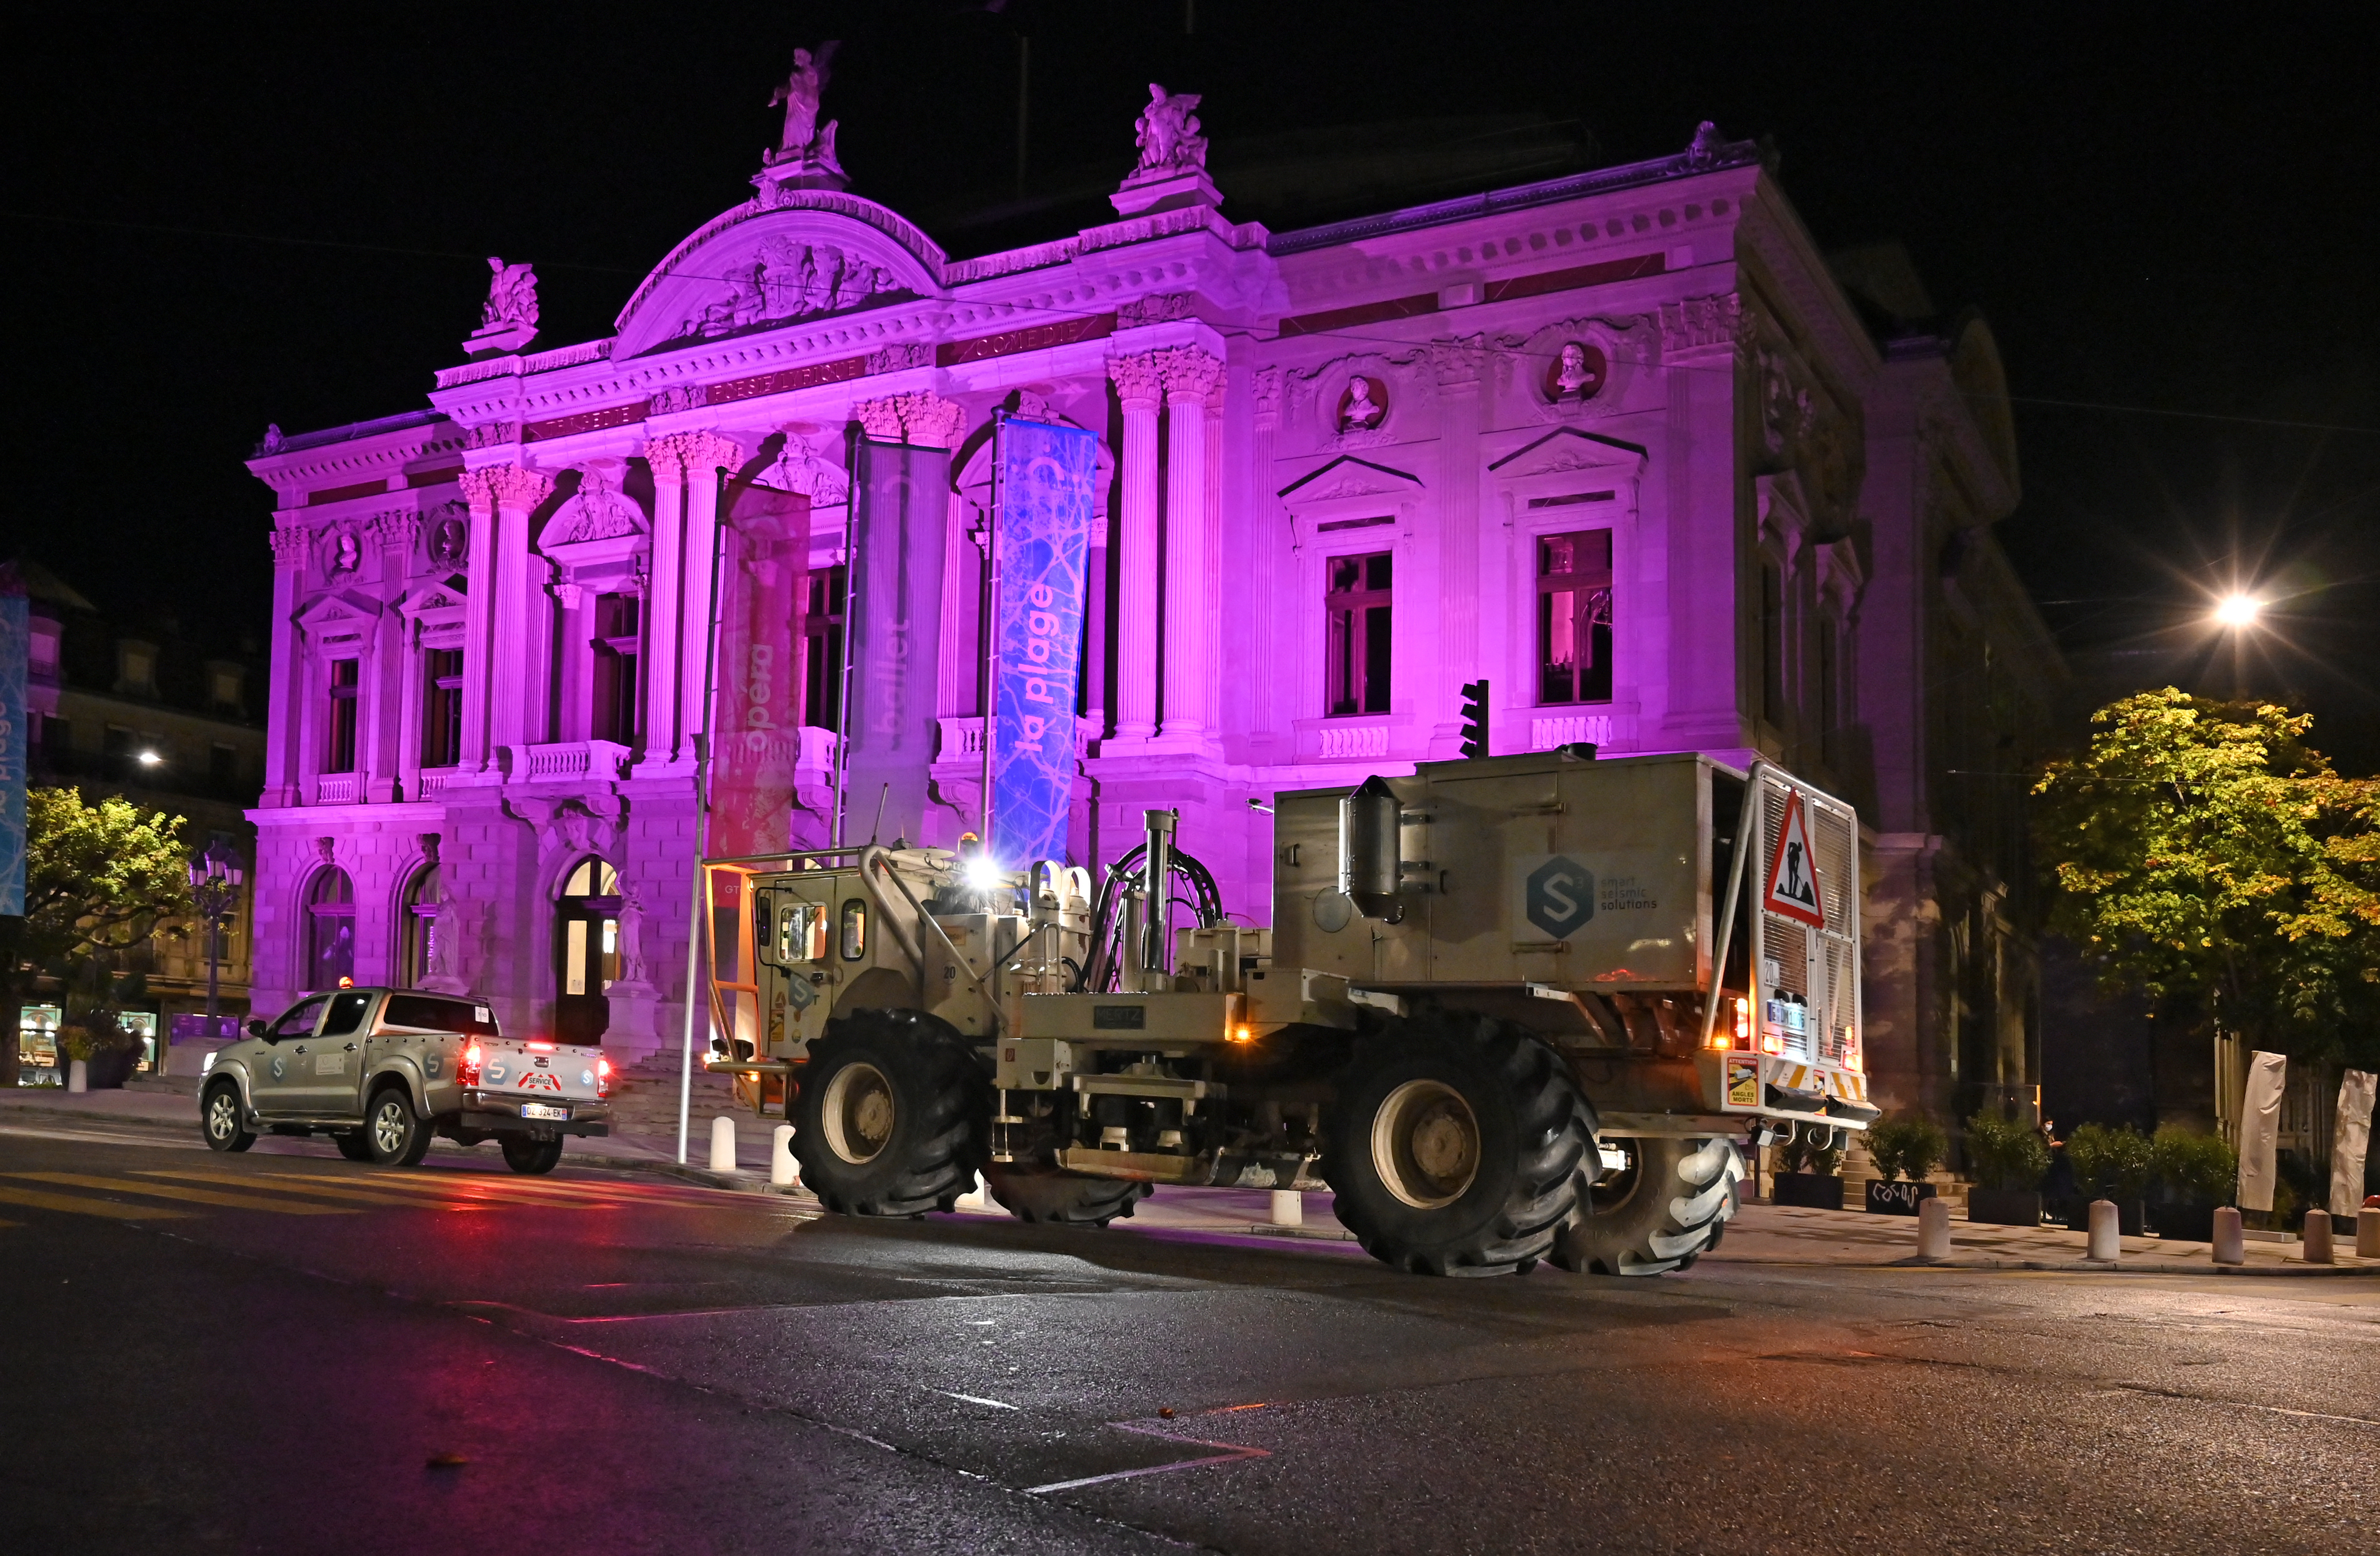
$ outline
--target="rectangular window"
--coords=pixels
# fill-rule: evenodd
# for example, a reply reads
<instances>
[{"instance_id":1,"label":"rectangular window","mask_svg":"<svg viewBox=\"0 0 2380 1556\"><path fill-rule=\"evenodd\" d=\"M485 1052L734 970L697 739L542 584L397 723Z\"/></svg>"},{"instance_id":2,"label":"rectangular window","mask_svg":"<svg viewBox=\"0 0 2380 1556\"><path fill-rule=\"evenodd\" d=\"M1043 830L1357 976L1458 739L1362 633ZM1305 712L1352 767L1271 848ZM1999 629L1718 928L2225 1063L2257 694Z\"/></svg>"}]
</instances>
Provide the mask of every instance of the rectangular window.
<instances>
[{"instance_id":1,"label":"rectangular window","mask_svg":"<svg viewBox=\"0 0 2380 1556\"><path fill-rule=\"evenodd\" d=\"M235 747L216 743L210 748L209 777L211 785L218 792L231 791L237 785L238 778L238 752Z\"/></svg>"},{"instance_id":2,"label":"rectangular window","mask_svg":"<svg viewBox=\"0 0 2380 1556\"><path fill-rule=\"evenodd\" d=\"M1386 712L1390 711L1392 626L1392 553L1380 553L1329 558L1327 711L1332 716Z\"/></svg>"},{"instance_id":3,"label":"rectangular window","mask_svg":"<svg viewBox=\"0 0 2380 1556\"><path fill-rule=\"evenodd\" d=\"M840 565L810 575L808 605L805 616L806 650L805 722L813 727L838 728L844 668L845 604L848 584L847 568Z\"/></svg>"},{"instance_id":4,"label":"rectangular window","mask_svg":"<svg viewBox=\"0 0 2380 1556\"><path fill-rule=\"evenodd\" d=\"M353 658L331 661L327 735L322 772L339 773L355 772L356 763L360 662Z\"/></svg>"},{"instance_id":5,"label":"rectangular window","mask_svg":"<svg viewBox=\"0 0 2380 1556\"><path fill-rule=\"evenodd\" d=\"M103 729L103 755L106 773L110 776L120 780L133 777L137 771L136 754L137 745L134 732L128 727L110 724Z\"/></svg>"},{"instance_id":6,"label":"rectangular window","mask_svg":"<svg viewBox=\"0 0 2380 1556\"><path fill-rule=\"evenodd\" d=\"M460 650L428 650L424 652L425 710L421 765L426 768L445 768L459 763L463 695L463 656Z\"/></svg>"},{"instance_id":7,"label":"rectangular window","mask_svg":"<svg viewBox=\"0 0 2380 1556\"><path fill-rule=\"evenodd\" d=\"M593 700L589 727L592 737L634 746L638 729L638 675L640 600L635 595L605 594L597 598L595 614Z\"/></svg>"},{"instance_id":8,"label":"rectangular window","mask_svg":"<svg viewBox=\"0 0 2380 1556\"><path fill-rule=\"evenodd\" d=\"M1761 568L1760 620L1762 669L1762 713L1771 723L1782 724L1786 712L1785 671L1784 580L1780 565L1764 559Z\"/></svg>"},{"instance_id":9,"label":"rectangular window","mask_svg":"<svg viewBox=\"0 0 2380 1556\"><path fill-rule=\"evenodd\" d=\"M1609 529L1545 535L1537 540L1537 605L1541 703L1606 702L1612 699L1612 538Z\"/></svg>"}]
</instances>

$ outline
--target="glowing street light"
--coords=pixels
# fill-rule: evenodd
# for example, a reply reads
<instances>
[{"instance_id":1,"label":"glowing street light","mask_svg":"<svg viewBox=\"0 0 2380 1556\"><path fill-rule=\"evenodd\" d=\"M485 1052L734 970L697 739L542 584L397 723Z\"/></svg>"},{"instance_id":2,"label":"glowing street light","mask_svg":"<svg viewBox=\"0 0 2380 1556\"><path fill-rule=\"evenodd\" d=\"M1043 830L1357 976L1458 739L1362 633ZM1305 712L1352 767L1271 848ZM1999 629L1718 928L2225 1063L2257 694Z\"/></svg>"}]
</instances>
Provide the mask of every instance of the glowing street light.
<instances>
[{"instance_id":1,"label":"glowing street light","mask_svg":"<svg viewBox=\"0 0 2380 1556\"><path fill-rule=\"evenodd\" d=\"M143 768L152 768L161 764L164 759L155 749L142 749L138 756L138 761Z\"/></svg>"},{"instance_id":2,"label":"glowing street light","mask_svg":"<svg viewBox=\"0 0 2380 1556\"><path fill-rule=\"evenodd\" d=\"M2264 608L2264 602L2251 595L2236 593L2225 597L2217 602L2213 613L2213 618L2216 624L2227 628L2239 629L2253 626L2259 618Z\"/></svg>"}]
</instances>

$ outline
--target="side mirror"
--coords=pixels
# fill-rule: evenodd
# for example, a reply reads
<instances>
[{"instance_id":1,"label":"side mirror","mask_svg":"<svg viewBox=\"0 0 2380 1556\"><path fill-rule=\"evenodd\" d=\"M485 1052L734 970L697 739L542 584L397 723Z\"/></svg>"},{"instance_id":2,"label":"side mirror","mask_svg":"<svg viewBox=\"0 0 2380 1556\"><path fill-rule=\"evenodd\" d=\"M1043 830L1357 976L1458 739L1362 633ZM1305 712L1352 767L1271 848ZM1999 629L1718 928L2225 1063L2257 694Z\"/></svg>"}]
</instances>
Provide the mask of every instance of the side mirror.
<instances>
[{"instance_id":1,"label":"side mirror","mask_svg":"<svg viewBox=\"0 0 2380 1556\"><path fill-rule=\"evenodd\" d=\"M249 1036L261 1039L267 1037L267 1024L261 1018L252 1018L247 1022L245 1029Z\"/></svg>"}]
</instances>

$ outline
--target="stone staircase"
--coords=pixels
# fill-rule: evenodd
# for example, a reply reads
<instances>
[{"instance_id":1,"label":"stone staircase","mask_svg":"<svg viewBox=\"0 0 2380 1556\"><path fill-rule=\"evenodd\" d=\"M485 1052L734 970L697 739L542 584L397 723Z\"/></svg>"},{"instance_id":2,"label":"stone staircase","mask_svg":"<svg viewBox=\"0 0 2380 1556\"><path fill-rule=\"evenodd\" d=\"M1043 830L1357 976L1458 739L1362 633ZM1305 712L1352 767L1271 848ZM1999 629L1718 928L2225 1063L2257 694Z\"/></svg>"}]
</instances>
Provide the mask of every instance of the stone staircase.
<instances>
[{"instance_id":1,"label":"stone staircase","mask_svg":"<svg viewBox=\"0 0 2380 1556\"><path fill-rule=\"evenodd\" d=\"M679 1117L680 1058L675 1052L655 1052L623 1067L615 1076L612 1096L612 1127L614 1134L675 1141ZM692 1074L689 1113L690 1135L706 1140L710 1119L721 1113L737 1114L739 1131L749 1128L750 1108L737 1100L730 1076L707 1072L698 1065Z\"/></svg>"}]
</instances>

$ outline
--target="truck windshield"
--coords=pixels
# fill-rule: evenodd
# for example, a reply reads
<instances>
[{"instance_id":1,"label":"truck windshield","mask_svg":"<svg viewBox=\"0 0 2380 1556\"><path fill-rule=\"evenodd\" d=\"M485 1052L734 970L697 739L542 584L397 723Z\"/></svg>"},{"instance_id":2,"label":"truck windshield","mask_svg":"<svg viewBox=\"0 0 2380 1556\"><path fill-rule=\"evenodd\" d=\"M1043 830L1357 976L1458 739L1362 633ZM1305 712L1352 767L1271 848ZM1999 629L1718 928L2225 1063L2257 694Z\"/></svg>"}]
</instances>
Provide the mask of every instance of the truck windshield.
<instances>
[{"instance_id":1,"label":"truck windshield","mask_svg":"<svg viewBox=\"0 0 2380 1556\"><path fill-rule=\"evenodd\" d=\"M386 1002L382 1019L382 1028L398 1027L489 1037L501 1035L489 1007L470 1002L407 993L392 993Z\"/></svg>"}]
</instances>

